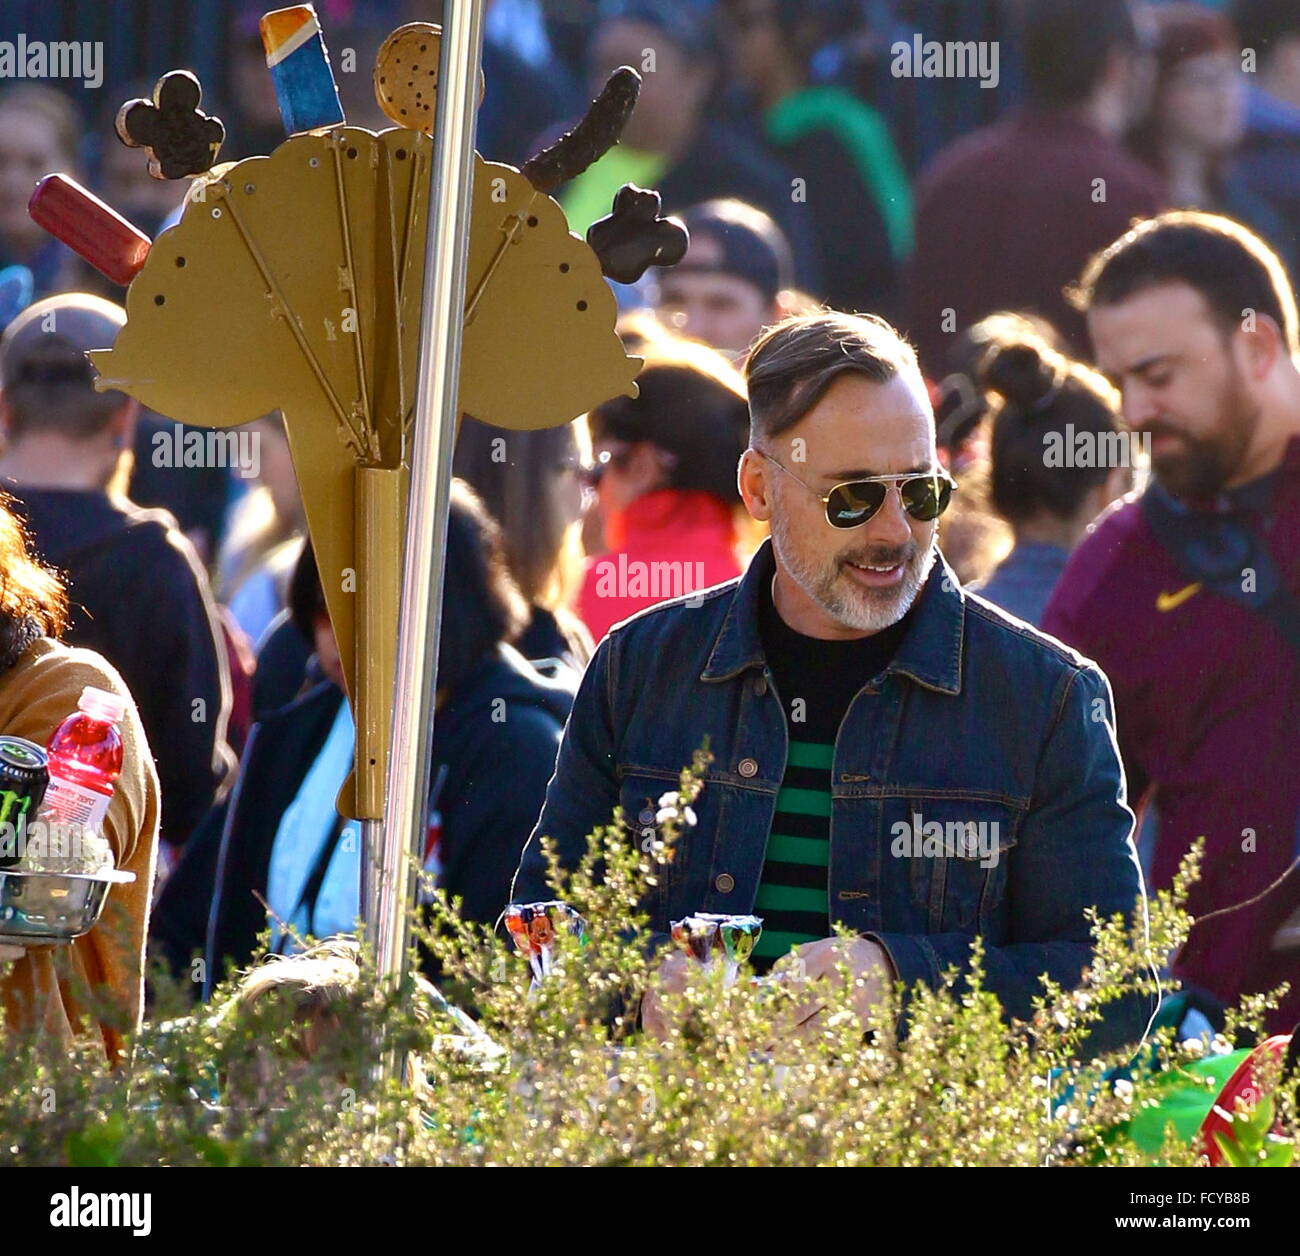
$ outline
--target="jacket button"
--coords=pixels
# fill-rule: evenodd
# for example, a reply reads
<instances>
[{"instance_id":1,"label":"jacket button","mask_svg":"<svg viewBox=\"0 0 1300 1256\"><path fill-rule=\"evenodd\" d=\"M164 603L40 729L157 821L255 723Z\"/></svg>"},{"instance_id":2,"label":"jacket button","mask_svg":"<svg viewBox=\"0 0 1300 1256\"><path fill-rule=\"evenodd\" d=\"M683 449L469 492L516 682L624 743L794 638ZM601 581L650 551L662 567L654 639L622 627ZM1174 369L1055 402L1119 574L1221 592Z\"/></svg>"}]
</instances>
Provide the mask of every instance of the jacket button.
<instances>
[{"instance_id":1,"label":"jacket button","mask_svg":"<svg viewBox=\"0 0 1300 1256\"><path fill-rule=\"evenodd\" d=\"M735 882L731 874L721 873L715 878L715 887L719 892L724 894L729 893L734 889Z\"/></svg>"},{"instance_id":2,"label":"jacket button","mask_svg":"<svg viewBox=\"0 0 1300 1256\"><path fill-rule=\"evenodd\" d=\"M765 695L768 687L766 678L760 675L755 678L752 683L752 691L755 696L761 697Z\"/></svg>"},{"instance_id":3,"label":"jacket button","mask_svg":"<svg viewBox=\"0 0 1300 1256\"><path fill-rule=\"evenodd\" d=\"M738 771L741 776L748 778L754 777L758 771L758 763L752 758L745 758L738 763Z\"/></svg>"}]
</instances>

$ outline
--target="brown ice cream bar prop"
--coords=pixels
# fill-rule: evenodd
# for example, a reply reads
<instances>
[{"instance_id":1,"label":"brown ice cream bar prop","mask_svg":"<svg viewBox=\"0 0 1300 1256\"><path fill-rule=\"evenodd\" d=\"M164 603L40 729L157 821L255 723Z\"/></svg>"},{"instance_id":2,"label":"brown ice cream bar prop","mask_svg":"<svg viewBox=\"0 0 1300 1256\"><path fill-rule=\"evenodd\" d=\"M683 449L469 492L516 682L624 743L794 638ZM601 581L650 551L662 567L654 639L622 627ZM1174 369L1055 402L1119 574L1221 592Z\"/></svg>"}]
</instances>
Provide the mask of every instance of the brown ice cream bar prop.
<instances>
[{"instance_id":1,"label":"brown ice cream bar prop","mask_svg":"<svg viewBox=\"0 0 1300 1256\"><path fill-rule=\"evenodd\" d=\"M149 238L87 189L65 174L49 174L39 182L29 202L29 215L39 225L113 282L126 287L143 267L152 245Z\"/></svg>"},{"instance_id":2,"label":"brown ice cream bar prop","mask_svg":"<svg viewBox=\"0 0 1300 1256\"><path fill-rule=\"evenodd\" d=\"M530 158L520 172L540 191L549 193L585 171L617 143L638 99L641 83L640 75L631 67L621 66L611 73L599 95L594 99L577 125L548 147Z\"/></svg>"}]
</instances>

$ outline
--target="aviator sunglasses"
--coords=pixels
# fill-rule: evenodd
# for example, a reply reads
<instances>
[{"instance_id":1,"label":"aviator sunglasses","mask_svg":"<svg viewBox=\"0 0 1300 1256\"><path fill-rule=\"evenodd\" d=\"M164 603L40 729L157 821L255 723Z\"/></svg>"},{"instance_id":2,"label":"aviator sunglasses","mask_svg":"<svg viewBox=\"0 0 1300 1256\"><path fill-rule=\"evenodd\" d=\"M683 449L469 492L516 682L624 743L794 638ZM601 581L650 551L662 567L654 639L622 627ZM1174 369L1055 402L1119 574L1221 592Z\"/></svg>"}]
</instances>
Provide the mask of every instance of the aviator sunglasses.
<instances>
[{"instance_id":1,"label":"aviator sunglasses","mask_svg":"<svg viewBox=\"0 0 1300 1256\"><path fill-rule=\"evenodd\" d=\"M757 453L818 497L824 506L829 524L836 529L854 529L868 522L882 508L891 486L896 487L903 509L912 517L922 521L934 521L946 510L956 484L943 469L923 474L881 475L837 484L825 495L820 494L772 456L756 448Z\"/></svg>"}]
</instances>

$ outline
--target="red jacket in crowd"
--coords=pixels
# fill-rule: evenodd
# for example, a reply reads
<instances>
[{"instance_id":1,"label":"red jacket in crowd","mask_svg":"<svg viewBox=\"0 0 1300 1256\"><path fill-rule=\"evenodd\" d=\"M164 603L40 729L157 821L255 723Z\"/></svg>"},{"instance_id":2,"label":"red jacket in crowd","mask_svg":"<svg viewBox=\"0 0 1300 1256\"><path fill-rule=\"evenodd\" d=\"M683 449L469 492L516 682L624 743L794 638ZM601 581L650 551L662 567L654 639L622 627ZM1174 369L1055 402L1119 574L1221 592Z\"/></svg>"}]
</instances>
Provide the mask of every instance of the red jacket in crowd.
<instances>
[{"instance_id":1,"label":"red jacket in crowd","mask_svg":"<svg viewBox=\"0 0 1300 1256\"><path fill-rule=\"evenodd\" d=\"M597 643L618 622L637 612L673 597L692 593L739 576L741 568L735 552L736 534L731 507L711 493L662 488L639 497L624 510L605 519L605 533L609 551L588 559L577 610Z\"/></svg>"}]
</instances>

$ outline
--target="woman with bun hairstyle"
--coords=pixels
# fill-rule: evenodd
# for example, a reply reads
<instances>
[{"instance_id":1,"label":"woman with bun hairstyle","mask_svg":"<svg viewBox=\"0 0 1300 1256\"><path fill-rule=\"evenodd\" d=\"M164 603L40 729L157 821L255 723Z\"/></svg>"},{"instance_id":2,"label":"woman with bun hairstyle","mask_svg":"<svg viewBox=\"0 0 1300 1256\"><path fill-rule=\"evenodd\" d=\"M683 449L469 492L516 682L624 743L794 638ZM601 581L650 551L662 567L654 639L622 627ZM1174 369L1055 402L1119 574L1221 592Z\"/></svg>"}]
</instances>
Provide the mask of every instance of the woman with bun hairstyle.
<instances>
[{"instance_id":1,"label":"woman with bun hairstyle","mask_svg":"<svg viewBox=\"0 0 1300 1256\"><path fill-rule=\"evenodd\" d=\"M987 398L992 422L990 495L994 510L1010 524L1014 535L1013 549L982 585L973 586L981 596L1036 627L1070 553L1095 517L1113 500L1132 488L1136 445L1121 428L1117 395L1104 378L1084 364L1068 359L1039 338L1024 336L992 343L981 362L977 376Z\"/></svg>"}]
</instances>

